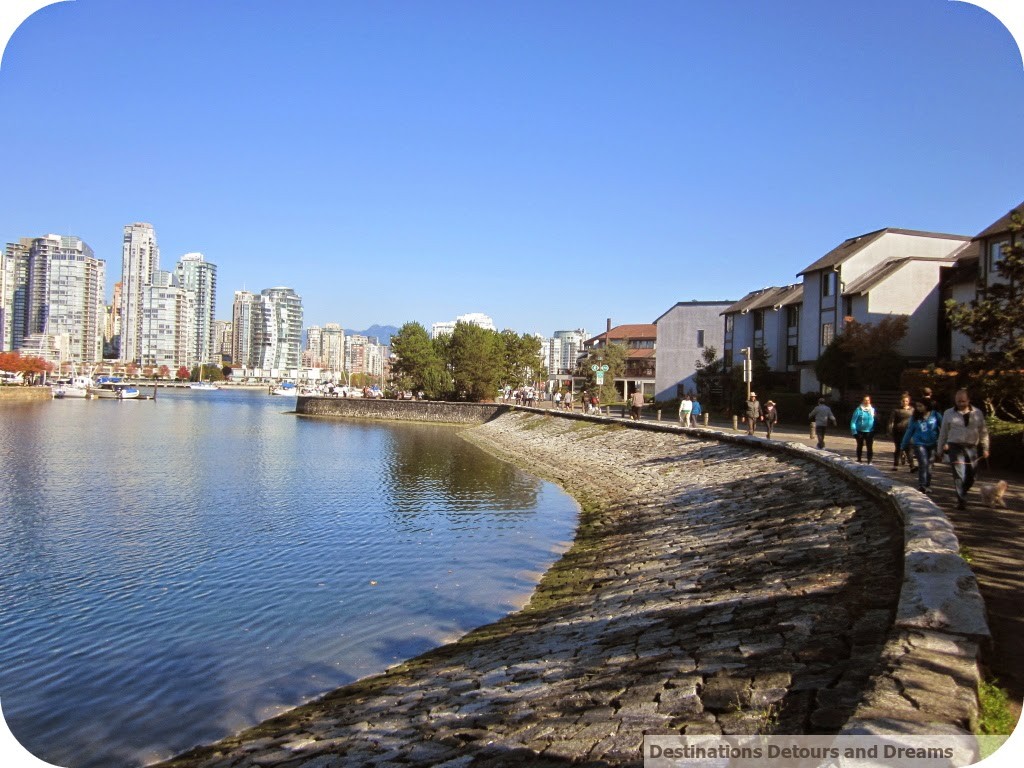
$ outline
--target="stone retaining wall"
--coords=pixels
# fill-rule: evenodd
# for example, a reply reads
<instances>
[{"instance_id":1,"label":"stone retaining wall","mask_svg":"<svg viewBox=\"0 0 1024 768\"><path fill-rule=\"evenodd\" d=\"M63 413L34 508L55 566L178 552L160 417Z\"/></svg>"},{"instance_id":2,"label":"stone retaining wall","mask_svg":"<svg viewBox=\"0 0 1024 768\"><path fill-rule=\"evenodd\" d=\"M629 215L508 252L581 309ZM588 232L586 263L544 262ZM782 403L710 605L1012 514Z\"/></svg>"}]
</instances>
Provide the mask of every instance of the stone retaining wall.
<instances>
[{"instance_id":1,"label":"stone retaining wall","mask_svg":"<svg viewBox=\"0 0 1024 768\"><path fill-rule=\"evenodd\" d=\"M575 544L544 576L527 608L442 647L211 746L202 747L165 764L177 768L224 768L241 765L319 768L347 765L497 766L502 765L640 765L643 734L967 733L977 719L978 644L988 633L974 577L956 553L956 539L943 516L925 497L889 486L880 474L814 449L704 430L514 408L464 434L479 446L562 485L582 503Z\"/></svg>"},{"instance_id":2,"label":"stone retaining wall","mask_svg":"<svg viewBox=\"0 0 1024 768\"><path fill-rule=\"evenodd\" d=\"M311 396L298 396L296 406L296 413L303 415L367 419L394 420L462 424L480 424L510 410L512 405L489 403L466 403Z\"/></svg>"},{"instance_id":3,"label":"stone retaining wall","mask_svg":"<svg viewBox=\"0 0 1024 768\"><path fill-rule=\"evenodd\" d=\"M50 387L46 386L31 387L29 386L0 386L0 403L9 403L30 402L46 400L52 399L52 391Z\"/></svg>"}]
</instances>

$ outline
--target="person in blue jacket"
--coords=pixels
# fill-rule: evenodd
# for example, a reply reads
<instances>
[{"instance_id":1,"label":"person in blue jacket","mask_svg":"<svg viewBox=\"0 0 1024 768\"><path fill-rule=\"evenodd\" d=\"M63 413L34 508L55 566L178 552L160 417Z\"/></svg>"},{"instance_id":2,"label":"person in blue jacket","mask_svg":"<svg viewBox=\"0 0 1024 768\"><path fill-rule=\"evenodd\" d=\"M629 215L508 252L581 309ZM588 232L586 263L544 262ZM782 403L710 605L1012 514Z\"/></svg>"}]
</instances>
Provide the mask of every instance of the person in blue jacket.
<instances>
[{"instance_id":1,"label":"person in blue jacket","mask_svg":"<svg viewBox=\"0 0 1024 768\"><path fill-rule=\"evenodd\" d=\"M919 491L930 494L931 466L936 450L942 419L941 415L935 412L932 400L923 398L914 403L915 414L913 415L901 442L901 450L912 446L918 462L918 471Z\"/></svg>"},{"instance_id":2,"label":"person in blue jacket","mask_svg":"<svg viewBox=\"0 0 1024 768\"><path fill-rule=\"evenodd\" d=\"M869 396L865 395L861 403L853 412L850 425L851 433L856 439L856 454L858 463L862 462L862 455L866 445L866 459L868 464L872 464L873 454L873 439L876 413Z\"/></svg>"}]
</instances>

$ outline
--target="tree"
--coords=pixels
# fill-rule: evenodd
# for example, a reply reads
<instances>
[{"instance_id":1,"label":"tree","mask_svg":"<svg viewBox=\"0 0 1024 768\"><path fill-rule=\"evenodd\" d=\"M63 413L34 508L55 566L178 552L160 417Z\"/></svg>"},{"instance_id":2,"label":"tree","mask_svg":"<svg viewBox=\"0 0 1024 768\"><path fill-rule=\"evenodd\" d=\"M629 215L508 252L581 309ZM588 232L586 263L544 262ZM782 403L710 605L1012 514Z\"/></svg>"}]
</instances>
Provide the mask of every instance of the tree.
<instances>
[{"instance_id":1,"label":"tree","mask_svg":"<svg viewBox=\"0 0 1024 768\"><path fill-rule=\"evenodd\" d=\"M906 334L909 322L907 316L889 316L876 323L860 323L849 317L845 318L844 330L831 341L815 364L815 373L821 383L844 392L862 389L895 389L899 383L899 377L907 362L895 348Z\"/></svg>"},{"instance_id":2,"label":"tree","mask_svg":"<svg viewBox=\"0 0 1024 768\"><path fill-rule=\"evenodd\" d=\"M16 352L0 352L0 370L12 373L23 373L26 379L30 380L45 373L51 372L54 368L52 364L39 357L26 357Z\"/></svg>"},{"instance_id":3,"label":"tree","mask_svg":"<svg viewBox=\"0 0 1024 768\"><path fill-rule=\"evenodd\" d=\"M959 304L954 300L948 300L945 307L951 327L967 336L974 346L963 360L963 370L970 385L985 401L989 412L1017 420L1024 419L1024 245L1017 236L1024 230L1024 213L1019 209L1010 213L1010 240L1018 242L1003 247L1002 258L995 263L995 276L977 298L966 304Z\"/></svg>"},{"instance_id":4,"label":"tree","mask_svg":"<svg viewBox=\"0 0 1024 768\"><path fill-rule=\"evenodd\" d=\"M704 347L700 357L695 362L695 370L694 379L698 400L708 406L714 401L714 396L719 395L726 390L724 360L718 356L717 350L714 346Z\"/></svg>"},{"instance_id":5,"label":"tree","mask_svg":"<svg viewBox=\"0 0 1024 768\"><path fill-rule=\"evenodd\" d=\"M528 384L536 379L539 372L545 368L540 353L541 344L538 338L526 334L518 335L513 331L506 329L499 336L502 347L502 365L498 385L516 387Z\"/></svg>"},{"instance_id":6,"label":"tree","mask_svg":"<svg viewBox=\"0 0 1024 768\"><path fill-rule=\"evenodd\" d=\"M176 372L176 379L183 381L189 379L190 373L187 367L183 365L178 368Z\"/></svg>"},{"instance_id":7,"label":"tree","mask_svg":"<svg viewBox=\"0 0 1024 768\"><path fill-rule=\"evenodd\" d=\"M452 375L456 398L474 401L493 399L497 391L499 379L502 370L504 347L501 336L495 331L483 328L471 323L457 322L448 342L448 361Z\"/></svg>"},{"instance_id":8,"label":"tree","mask_svg":"<svg viewBox=\"0 0 1024 768\"><path fill-rule=\"evenodd\" d=\"M161 378L164 379L168 378L170 374L170 368L166 365L160 365L157 371L157 375Z\"/></svg>"},{"instance_id":9,"label":"tree","mask_svg":"<svg viewBox=\"0 0 1024 768\"><path fill-rule=\"evenodd\" d=\"M602 347L591 350L581 362L577 370L578 374L585 378L588 391L597 391L598 397L602 403L610 403L616 401L620 396L614 385L615 380L625 378L628 349L622 344L612 342ZM603 383L598 386L596 373L593 369L596 365L600 370L604 365L608 365L608 370L603 372Z\"/></svg>"},{"instance_id":10,"label":"tree","mask_svg":"<svg viewBox=\"0 0 1024 768\"><path fill-rule=\"evenodd\" d=\"M392 373L397 387L402 390L422 390L429 398L438 398L444 395L449 388L449 377L446 372L443 359L440 357L425 328L417 322L406 322L391 339L391 348L395 357L392 363Z\"/></svg>"}]
</instances>

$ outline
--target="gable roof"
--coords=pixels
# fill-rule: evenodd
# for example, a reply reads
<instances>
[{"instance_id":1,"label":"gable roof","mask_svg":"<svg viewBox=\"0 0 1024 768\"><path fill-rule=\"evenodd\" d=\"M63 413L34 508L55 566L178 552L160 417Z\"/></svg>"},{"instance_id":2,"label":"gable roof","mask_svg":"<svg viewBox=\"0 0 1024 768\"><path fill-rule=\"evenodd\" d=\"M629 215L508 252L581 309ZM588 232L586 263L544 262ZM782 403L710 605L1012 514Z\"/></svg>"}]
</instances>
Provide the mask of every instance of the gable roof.
<instances>
[{"instance_id":1,"label":"gable roof","mask_svg":"<svg viewBox=\"0 0 1024 768\"><path fill-rule=\"evenodd\" d=\"M656 324L674 310L681 307L718 307L716 306L727 307L734 302L733 300L711 301L704 301L692 300L690 301L682 301L678 302L660 315L654 322Z\"/></svg>"},{"instance_id":2,"label":"gable roof","mask_svg":"<svg viewBox=\"0 0 1024 768\"><path fill-rule=\"evenodd\" d=\"M1024 214L1024 201L1020 205L1008 212L1003 216L977 235L974 239L977 240L1010 231L1011 219L1012 213L1019 212Z\"/></svg>"},{"instance_id":3,"label":"gable roof","mask_svg":"<svg viewBox=\"0 0 1024 768\"><path fill-rule=\"evenodd\" d=\"M958 235L893 228L885 228L846 240L800 272L798 276L836 266L844 262L888 233L926 237L970 241L969 237Z\"/></svg>"},{"instance_id":4,"label":"gable roof","mask_svg":"<svg viewBox=\"0 0 1024 768\"><path fill-rule=\"evenodd\" d=\"M791 303L798 302L802 299L803 287L801 282L793 285L778 287L768 287L751 292L721 312L722 315L744 313L757 309L776 309Z\"/></svg>"},{"instance_id":5,"label":"gable roof","mask_svg":"<svg viewBox=\"0 0 1024 768\"><path fill-rule=\"evenodd\" d=\"M846 286L843 291L844 296L864 295L889 277L897 272L905 265L912 262L929 262L936 263L940 266L953 266L967 245L966 244L948 257L938 258L925 258L903 257L888 259L873 267Z\"/></svg>"}]
</instances>

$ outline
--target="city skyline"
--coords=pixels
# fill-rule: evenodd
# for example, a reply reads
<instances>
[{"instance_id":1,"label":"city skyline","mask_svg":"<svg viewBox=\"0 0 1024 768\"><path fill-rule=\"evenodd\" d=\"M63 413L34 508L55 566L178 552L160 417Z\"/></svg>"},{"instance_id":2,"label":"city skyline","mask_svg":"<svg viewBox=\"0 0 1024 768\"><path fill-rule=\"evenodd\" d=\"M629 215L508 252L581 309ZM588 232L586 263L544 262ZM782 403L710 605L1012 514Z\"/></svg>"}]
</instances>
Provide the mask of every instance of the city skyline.
<instances>
[{"instance_id":1,"label":"city skyline","mask_svg":"<svg viewBox=\"0 0 1024 768\"><path fill-rule=\"evenodd\" d=\"M973 236L996 211L1019 201L1019 184L1005 168L1024 109L1020 53L1008 29L983 9L961 2L790 4L775 14L754 2L728 7L651 1L625 10L611 3L484 7L456 2L342 7L325 2L219 4L78 0L44 7L14 31L0 66L0 92L10 114L46 115L52 103L74 118L4 121L0 238L55 232L83 238L108 265L116 258L119 227L131 220L153 222L169 259L198 251L220 266L217 305L222 316L234 289L289 285L303 296L309 325L344 319L352 327L434 321L477 309L493 316L497 327L548 334L557 329L648 321L681 299L715 300L739 296L762 283L757 273L792 274L851 235L892 226ZM42 159L80 182L62 184L34 171Z\"/></svg>"}]
</instances>

